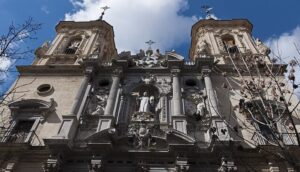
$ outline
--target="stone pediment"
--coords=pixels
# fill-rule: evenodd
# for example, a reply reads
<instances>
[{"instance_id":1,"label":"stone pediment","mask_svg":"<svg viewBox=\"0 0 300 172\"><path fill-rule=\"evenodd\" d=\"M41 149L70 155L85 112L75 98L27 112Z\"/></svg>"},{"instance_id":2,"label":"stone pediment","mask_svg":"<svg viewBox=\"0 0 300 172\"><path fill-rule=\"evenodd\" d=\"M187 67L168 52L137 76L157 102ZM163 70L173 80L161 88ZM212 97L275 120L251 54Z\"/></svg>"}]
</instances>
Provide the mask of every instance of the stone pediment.
<instances>
[{"instance_id":1,"label":"stone pediment","mask_svg":"<svg viewBox=\"0 0 300 172\"><path fill-rule=\"evenodd\" d=\"M128 131L128 133L121 133L122 131L118 132L115 128L111 128L93 134L93 135L89 136L84 140L88 147L92 149L102 149L111 148L116 150L131 151L142 151L140 150L147 151L169 151L171 146L173 147L187 145L192 146L195 144L195 140L191 137L185 134L175 130L173 130L166 132L160 129L153 129L150 131L146 131L150 133L149 134L145 132L141 129L135 133L129 133L133 131Z\"/></svg>"},{"instance_id":2,"label":"stone pediment","mask_svg":"<svg viewBox=\"0 0 300 172\"><path fill-rule=\"evenodd\" d=\"M38 99L24 99L16 101L10 103L8 106L11 111L12 111L12 115L15 117L18 115L22 115L22 116L27 114L32 115L32 113L35 114L37 114L43 117L45 117L46 114L54 109L54 100L52 99L51 98L49 102L47 101L46 101Z\"/></svg>"}]
</instances>

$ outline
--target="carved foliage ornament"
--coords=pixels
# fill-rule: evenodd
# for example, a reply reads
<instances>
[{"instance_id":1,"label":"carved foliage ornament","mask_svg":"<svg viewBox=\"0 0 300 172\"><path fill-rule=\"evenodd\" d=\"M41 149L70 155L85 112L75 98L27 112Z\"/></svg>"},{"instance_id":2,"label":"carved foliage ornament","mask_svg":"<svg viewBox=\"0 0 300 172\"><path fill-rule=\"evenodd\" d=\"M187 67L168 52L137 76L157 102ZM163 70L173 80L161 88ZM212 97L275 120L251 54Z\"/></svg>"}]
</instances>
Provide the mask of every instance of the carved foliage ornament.
<instances>
[{"instance_id":1,"label":"carved foliage ornament","mask_svg":"<svg viewBox=\"0 0 300 172\"><path fill-rule=\"evenodd\" d=\"M139 149L148 149L153 148L156 146L157 142L156 142L155 138L152 137L152 133L154 126L154 125L149 123L143 122L139 122L141 123L133 123L129 125L128 134L127 134L130 139L129 140L129 144L133 146L134 148Z\"/></svg>"}]
</instances>

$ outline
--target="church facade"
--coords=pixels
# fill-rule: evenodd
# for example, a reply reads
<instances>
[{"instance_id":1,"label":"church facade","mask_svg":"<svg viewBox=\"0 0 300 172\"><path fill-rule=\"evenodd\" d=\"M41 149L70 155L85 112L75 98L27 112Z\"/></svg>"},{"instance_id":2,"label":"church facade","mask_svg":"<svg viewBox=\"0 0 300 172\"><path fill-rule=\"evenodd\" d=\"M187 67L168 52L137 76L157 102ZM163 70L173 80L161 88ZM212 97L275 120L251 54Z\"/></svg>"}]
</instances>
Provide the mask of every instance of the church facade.
<instances>
[{"instance_id":1,"label":"church facade","mask_svg":"<svg viewBox=\"0 0 300 172\"><path fill-rule=\"evenodd\" d=\"M222 20L200 20L193 25L191 33L191 44L189 56L185 58L173 51L163 54L158 50L152 50L150 41L150 47L135 54L128 52L117 53L114 41L113 27L103 20L84 22L62 21L56 26L57 35L51 44L45 43L35 51L36 58L31 66L17 66L20 75L10 90L7 102L2 108L2 122L0 150L0 168L6 172L55 172L64 171L68 172L157 171L183 172L216 171L222 172L235 171L293 172L299 169L299 149L296 132L300 125L293 112L298 112L297 99L291 91L283 92L272 84L280 83L280 87L290 87L284 77L286 65L273 63L269 57L270 50L258 40L252 38L252 24L246 19ZM285 103L295 108L290 114L286 114ZM274 112L270 123L269 111ZM279 96L281 104L276 103Z\"/></svg>"}]
</instances>

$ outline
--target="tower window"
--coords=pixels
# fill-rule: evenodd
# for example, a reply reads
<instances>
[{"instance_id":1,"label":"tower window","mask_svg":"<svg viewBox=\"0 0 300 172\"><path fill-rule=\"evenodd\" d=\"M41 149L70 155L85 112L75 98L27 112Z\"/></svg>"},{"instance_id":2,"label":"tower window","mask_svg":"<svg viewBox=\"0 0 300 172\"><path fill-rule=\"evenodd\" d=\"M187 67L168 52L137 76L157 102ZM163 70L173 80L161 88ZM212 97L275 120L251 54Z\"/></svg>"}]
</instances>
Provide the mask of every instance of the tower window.
<instances>
[{"instance_id":1,"label":"tower window","mask_svg":"<svg viewBox=\"0 0 300 172\"><path fill-rule=\"evenodd\" d=\"M71 40L68 45L66 49L65 50L65 54L75 54L80 45L81 41L81 38L78 38Z\"/></svg>"},{"instance_id":2,"label":"tower window","mask_svg":"<svg viewBox=\"0 0 300 172\"><path fill-rule=\"evenodd\" d=\"M224 47L224 48L226 51L227 52L233 54L238 52L238 48L237 47L234 39L233 36L229 35L227 35L223 37L222 40Z\"/></svg>"}]
</instances>

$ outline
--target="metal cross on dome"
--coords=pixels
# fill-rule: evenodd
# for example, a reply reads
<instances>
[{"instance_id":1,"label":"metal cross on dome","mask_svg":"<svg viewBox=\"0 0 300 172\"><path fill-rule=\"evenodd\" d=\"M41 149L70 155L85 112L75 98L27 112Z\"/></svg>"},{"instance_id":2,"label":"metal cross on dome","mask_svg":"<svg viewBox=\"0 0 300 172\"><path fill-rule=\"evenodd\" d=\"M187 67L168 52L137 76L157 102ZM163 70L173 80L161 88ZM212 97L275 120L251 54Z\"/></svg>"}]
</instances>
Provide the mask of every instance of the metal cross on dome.
<instances>
[{"instance_id":1,"label":"metal cross on dome","mask_svg":"<svg viewBox=\"0 0 300 172\"><path fill-rule=\"evenodd\" d=\"M110 7L106 6L100 8L103 9L103 12L102 12L100 17L99 20L102 20L106 10L110 9Z\"/></svg>"},{"instance_id":2,"label":"metal cross on dome","mask_svg":"<svg viewBox=\"0 0 300 172\"><path fill-rule=\"evenodd\" d=\"M147 49L151 49L151 45L155 43L154 41L150 40L146 42L145 43L149 45L149 48Z\"/></svg>"}]
</instances>

